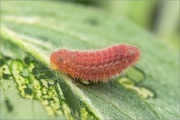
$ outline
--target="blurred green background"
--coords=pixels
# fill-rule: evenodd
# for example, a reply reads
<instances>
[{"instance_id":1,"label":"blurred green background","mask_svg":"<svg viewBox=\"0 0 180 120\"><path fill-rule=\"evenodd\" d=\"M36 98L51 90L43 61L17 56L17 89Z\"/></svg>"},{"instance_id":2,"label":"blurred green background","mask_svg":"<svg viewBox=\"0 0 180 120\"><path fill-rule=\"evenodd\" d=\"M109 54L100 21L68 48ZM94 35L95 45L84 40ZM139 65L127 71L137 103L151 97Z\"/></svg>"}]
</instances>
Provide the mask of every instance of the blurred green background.
<instances>
[{"instance_id":1,"label":"blurred green background","mask_svg":"<svg viewBox=\"0 0 180 120\"><path fill-rule=\"evenodd\" d=\"M125 17L137 24L145 29L146 29L154 34L158 37L164 42L166 42L174 49L178 50L179 46L180 34L180 1L178 0L134 0L136 1L130 0L62 0L66 2L71 2L77 4L81 4L85 6L90 6L95 7L108 12L109 13L115 16L121 17Z\"/></svg>"}]
</instances>

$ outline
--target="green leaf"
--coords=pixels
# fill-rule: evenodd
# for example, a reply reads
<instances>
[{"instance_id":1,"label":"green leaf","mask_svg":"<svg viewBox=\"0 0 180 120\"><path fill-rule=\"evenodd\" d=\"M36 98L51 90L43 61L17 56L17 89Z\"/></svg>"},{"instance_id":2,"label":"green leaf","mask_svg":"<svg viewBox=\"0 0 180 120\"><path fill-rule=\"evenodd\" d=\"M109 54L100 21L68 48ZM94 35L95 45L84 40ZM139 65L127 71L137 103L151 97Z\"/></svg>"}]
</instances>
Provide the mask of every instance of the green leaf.
<instances>
[{"instance_id":1,"label":"green leaf","mask_svg":"<svg viewBox=\"0 0 180 120\"><path fill-rule=\"evenodd\" d=\"M9 99L2 99L1 106L7 106L7 111L1 110L3 114L2 118L22 118L19 114L26 112L18 110L12 115L13 108L18 109L18 104L12 104L7 100L14 102L22 99L22 106L28 105L32 100L37 102L35 115L33 114L34 108L28 109L27 114L27 118L39 118L43 116L45 118L52 118L51 113L57 114L57 116L69 119L77 118L88 119L169 119L176 119L180 118L179 105L179 99L178 68L178 52L171 50L168 45L160 42L156 37L140 28L127 20L128 19L115 18L105 12L92 8L86 8L81 6L59 2L45 2L31 1L27 2L17 1L2 1L1 30L1 59L5 59L9 55L10 61L5 61L5 66L9 68L9 72L12 76L10 85L15 86L13 90L9 90L5 80L1 78L1 84L2 92ZM50 54L55 50L63 48L82 50L93 50L102 48L121 43L132 44L140 47L142 55L141 61L134 67L130 68L125 72L123 77L115 78L112 82L99 84L87 85L76 83L67 76L61 73L50 70L49 59ZM52 102L43 101L45 97L49 101L53 99L58 104L50 104ZM53 109L53 105L58 105L62 110ZM46 92L41 97L38 93ZM13 94L14 98L9 95L14 92L17 94ZM53 85L57 83L49 88L48 85ZM38 84L33 83L35 80ZM18 91L21 96L17 95ZM24 90L24 85L26 85Z\"/></svg>"},{"instance_id":2,"label":"green leaf","mask_svg":"<svg viewBox=\"0 0 180 120\"><path fill-rule=\"evenodd\" d=\"M23 59L22 60L23 56L27 56L29 55L27 53L20 51L23 50L16 47L12 44L8 43L4 40L1 41L1 45L2 50L0 53L0 60L2 61L2 65L0 68L1 74L0 72L0 76L1 98L1 109L2 119L56 119L54 118L61 119L72 119L72 116L69 108L65 102L64 97L60 88L58 89L59 86L54 83L54 80L52 85L52 81L47 74L43 75L43 79L40 74L48 73L47 69L38 62L29 57L27 57L24 60L26 60L29 58L29 63L28 65L24 64ZM37 69L36 77L33 73L33 69ZM41 68L44 67L43 71L38 68ZM6 55L10 55L7 58ZM17 53L22 53L18 55Z\"/></svg>"}]
</instances>

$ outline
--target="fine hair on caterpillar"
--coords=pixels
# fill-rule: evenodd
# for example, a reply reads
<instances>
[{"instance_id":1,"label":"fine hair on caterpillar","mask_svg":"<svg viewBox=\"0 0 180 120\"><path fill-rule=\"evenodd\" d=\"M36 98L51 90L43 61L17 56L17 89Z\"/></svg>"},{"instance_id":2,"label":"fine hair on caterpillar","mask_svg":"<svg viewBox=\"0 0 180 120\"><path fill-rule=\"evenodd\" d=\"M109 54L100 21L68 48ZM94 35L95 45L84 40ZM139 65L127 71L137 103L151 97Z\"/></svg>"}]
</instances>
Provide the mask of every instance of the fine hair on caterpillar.
<instances>
[{"instance_id":1,"label":"fine hair on caterpillar","mask_svg":"<svg viewBox=\"0 0 180 120\"><path fill-rule=\"evenodd\" d=\"M119 44L121 45L112 46L101 50L91 51L78 51L65 49L61 49L52 53L50 57L50 63L52 68L62 72L66 74L70 77L74 79L82 79L86 81L97 82L108 82L111 78L120 74L128 67L133 65L139 60L140 56L140 52L138 48L136 47L125 44Z\"/></svg>"}]
</instances>

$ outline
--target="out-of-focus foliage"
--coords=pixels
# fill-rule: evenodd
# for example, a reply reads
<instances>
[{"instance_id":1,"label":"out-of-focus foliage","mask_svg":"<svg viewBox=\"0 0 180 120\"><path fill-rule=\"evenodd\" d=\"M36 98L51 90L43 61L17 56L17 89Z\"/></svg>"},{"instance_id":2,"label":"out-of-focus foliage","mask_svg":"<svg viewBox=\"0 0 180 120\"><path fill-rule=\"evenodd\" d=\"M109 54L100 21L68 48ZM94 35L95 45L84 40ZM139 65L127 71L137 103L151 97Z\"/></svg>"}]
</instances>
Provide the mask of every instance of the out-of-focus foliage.
<instances>
[{"instance_id":1,"label":"out-of-focus foliage","mask_svg":"<svg viewBox=\"0 0 180 120\"><path fill-rule=\"evenodd\" d=\"M69 0L69 1L80 4L97 7L103 10L105 10L111 14L112 14L119 17L125 17L134 22L138 24L148 30L153 32L156 35L164 42L165 42L169 43L171 47L176 49L177 51L179 47L180 33L180 1L178 0L156 0L158 1L152 0L134 0L136 1L130 0L114 0L96 1L82 0L84 1L78 0Z\"/></svg>"}]
</instances>

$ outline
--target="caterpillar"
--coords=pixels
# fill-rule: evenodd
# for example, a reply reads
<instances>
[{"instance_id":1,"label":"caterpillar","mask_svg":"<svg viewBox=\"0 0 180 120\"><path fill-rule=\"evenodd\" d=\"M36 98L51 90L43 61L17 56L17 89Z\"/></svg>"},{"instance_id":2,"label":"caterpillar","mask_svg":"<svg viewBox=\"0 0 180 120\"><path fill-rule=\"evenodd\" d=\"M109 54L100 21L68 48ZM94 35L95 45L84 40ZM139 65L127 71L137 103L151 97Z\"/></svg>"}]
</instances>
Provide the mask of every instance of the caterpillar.
<instances>
[{"instance_id":1,"label":"caterpillar","mask_svg":"<svg viewBox=\"0 0 180 120\"><path fill-rule=\"evenodd\" d=\"M108 48L102 50L90 51L76 51L64 49L61 49L52 53L50 57L50 63L52 68L56 70L58 70L66 74L72 78L77 79L82 79L86 81L97 82L107 82L112 77L122 73L122 71L126 69L128 67L133 65L139 60L140 56L140 50L136 47L124 44L119 44L121 45L112 46Z\"/></svg>"}]
</instances>

